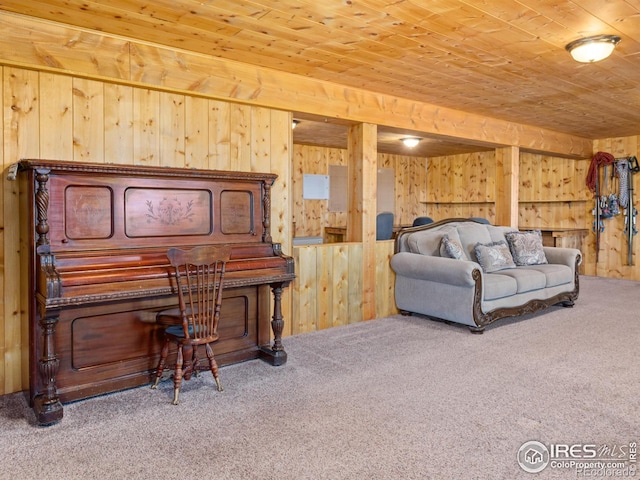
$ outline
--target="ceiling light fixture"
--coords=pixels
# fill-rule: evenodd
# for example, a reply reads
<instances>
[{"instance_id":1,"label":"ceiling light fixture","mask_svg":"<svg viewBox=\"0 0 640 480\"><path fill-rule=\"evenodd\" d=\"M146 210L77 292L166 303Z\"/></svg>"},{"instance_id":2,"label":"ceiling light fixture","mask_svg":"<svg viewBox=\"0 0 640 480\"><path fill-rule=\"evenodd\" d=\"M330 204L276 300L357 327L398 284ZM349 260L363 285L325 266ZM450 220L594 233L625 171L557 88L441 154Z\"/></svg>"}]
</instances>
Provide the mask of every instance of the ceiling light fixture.
<instances>
[{"instance_id":1,"label":"ceiling light fixture","mask_svg":"<svg viewBox=\"0 0 640 480\"><path fill-rule=\"evenodd\" d=\"M295 129L296 127L300 122L299 120L293 120L292 123L292 129Z\"/></svg>"},{"instance_id":2,"label":"ceiling light fixture","mask_svg":"<svg viewBox=\"0 0 640 480\"><path fill-rule=\"evenodd\" d=\"M621 41L620 37L613 35L597 35L576 40L566 45L566 49L576 61L584 63L590 63L602 60L610 56L617 44Z\"/></svg>"},{"instance_id":3,"label":"ceiling light fixture","mask_svg":"<svg viewBox=\"0 0 640 480\"><path fill-rule=\"evenodd\" d=\"M408 137L401 139L402 142L406 147L411 148L417 146L421 139L417 137Z\"/></svg>"}]
</instances>

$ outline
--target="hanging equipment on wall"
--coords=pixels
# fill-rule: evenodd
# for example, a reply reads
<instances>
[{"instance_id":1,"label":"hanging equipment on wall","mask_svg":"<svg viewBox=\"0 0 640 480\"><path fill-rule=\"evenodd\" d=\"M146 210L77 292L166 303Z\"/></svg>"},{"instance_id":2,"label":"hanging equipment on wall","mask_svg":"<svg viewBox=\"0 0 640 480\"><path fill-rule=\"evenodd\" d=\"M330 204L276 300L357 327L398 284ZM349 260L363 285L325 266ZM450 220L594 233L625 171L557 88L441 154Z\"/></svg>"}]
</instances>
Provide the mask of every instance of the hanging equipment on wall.
<instances>
[{"instance_id":1,"label":"hanging equipment on wall","mask_svg":"<svg viewBox=\"0 0 640 480\"><path fill-rule=\"evenodd\" d=\"M615 164L619 179L619 196L618 198L619 206L623 208L627 208L628 204L629 196L628 188L629 176L629 163L627 159L622 160L617 160Z\"/></svg>"},{"instance_id":2,"label":"hanging equipment on wall","mask_svg":"<svg viewBox=\"0 0 640 480\"><path fill-rule=\"evenodd\" d=\"M620 173L621 169L627 173L626 178L624 181L626 188L626 197L625 199L627 203L625 213L625 227L624 231L627 241L627 265L633 266L633 237L637 234L636 223L637 210L633 204L633 174L640 171L640 167L638 163L637 157L633 156L620 159L616 159L616 167ZM622 191L623 178L621 174L621 191Z\"/></svg>"},{"instance_id":3,"label":"hanging equipment on wall","mask_svg":"<svg viewBox=\"0 0 640 480\"><path fill-rule=\"evenodd\" d=\"M609 178L609 167L606 163L603 167L603 186L599 200L600 219L607 219L620 214L620 211L618 201L618 195L614 191L614 182L616 169L612 166L611 171L611 178ZM611 186L609 185L609 181L611 181ZM600 230L604 229L603 225Z\"/></svg>"},{"instance_id":4,"label":"hanging equipment on wall","mask_svg":"<svg viewBox=\"0 0 640 480\"><path fill-rule=\"evenodd\" d=\"M593 212L595 218L593 226L593 230L596 236L596 251L595 262L598 263L600 246L600 235L604 230L603 218L609 218L611 215L602 217L603 208L602 201L601 188L599 178L599 167L613 164L616 160L611 154L604 152L597 152L592 158L587 175L586 184L590 190L594 193L595 205ZM606 205L606 196L604 204Z\"/></svg>"}]
</instances>

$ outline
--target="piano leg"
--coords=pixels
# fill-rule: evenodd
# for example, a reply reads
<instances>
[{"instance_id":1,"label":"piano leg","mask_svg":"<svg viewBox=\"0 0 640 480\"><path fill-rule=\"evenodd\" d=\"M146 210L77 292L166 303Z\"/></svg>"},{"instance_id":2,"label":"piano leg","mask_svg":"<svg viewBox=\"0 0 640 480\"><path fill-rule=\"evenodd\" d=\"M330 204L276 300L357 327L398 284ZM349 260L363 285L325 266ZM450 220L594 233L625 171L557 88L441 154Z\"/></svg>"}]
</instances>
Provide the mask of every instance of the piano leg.
<instances>
[{"instance_id":1,"label":"piano leg","mask_svg":"<svg viewBox=\"0 0 640 480\"><path fill-rule=\"evenodd\" d=\"M56 378L59 368L60 362L54 348L55 330L59 319L57 311L48 311L39 322L42 332L43 349L42 354L39 360L39 371L43 385L44 391L35 396L33 408L37 421L39 425L49 425L57 422L63 418L63 407L58 396L56 384Z\"/></svg>"},{"instance_id":2,"label":"piano leg","mask_svg":"<svg viewBox=\"0 0 640 480\"><path fill-rule=\"evenodd\" d=\"M260 357L274 366L279 366L285 364L287 360L287 355L282 344L282 333L284 325L281 308L281 300L283 288L285 285L282 283L271 284L274 300L274 311L271 323L272 330L274 335L273 346L260 346Z\"/></svg>"}]
</instances>

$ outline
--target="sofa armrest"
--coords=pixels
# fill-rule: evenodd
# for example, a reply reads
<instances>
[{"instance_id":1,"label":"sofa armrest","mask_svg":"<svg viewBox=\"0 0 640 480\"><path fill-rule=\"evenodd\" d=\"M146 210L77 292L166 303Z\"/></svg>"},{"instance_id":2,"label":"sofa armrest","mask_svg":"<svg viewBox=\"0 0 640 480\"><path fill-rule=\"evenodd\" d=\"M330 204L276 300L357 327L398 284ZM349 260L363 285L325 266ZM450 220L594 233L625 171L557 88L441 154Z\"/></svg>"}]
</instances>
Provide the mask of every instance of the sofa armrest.
<instances>
[{"instance_id":1,"label":"sofa armrest","mask_svg":"<svg viewBox=\"0 0 640 480\"><path fill-rule=\"evenodd\" d=\"M459 286L466 286L471 287L475 285L475 281L473 277L473 270L481 270L480 266L476 262L418 254L406 252L398 252L391 259L391 266L395 273L405 277L436 282Z\"/></svg>"},{"instance_id":2,"label":"sofa armrest","mask_svg":"<svg viewBox=\"0 0 640 480\"><path fill-rule=\"evenodd\" d=\"M549 264L559 264L566 265L572 268L576 267L576 259L579 258L581 264L582 258L580 250L572 248L554 247L543 247L544 252Z\"/></svg>"}]
</instances>

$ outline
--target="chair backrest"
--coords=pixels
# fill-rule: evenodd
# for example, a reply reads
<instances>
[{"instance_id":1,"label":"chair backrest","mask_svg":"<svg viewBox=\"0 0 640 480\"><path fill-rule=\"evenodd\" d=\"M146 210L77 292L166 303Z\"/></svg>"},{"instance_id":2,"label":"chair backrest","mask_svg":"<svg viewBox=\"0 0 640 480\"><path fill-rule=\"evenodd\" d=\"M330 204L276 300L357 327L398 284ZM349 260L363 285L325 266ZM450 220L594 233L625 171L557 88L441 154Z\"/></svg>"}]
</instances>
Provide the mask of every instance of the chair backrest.
<instances>
[{"instance_id":1,"label":"chair backrest","mask_svg":"<svg viewBox=\"0 0 640 480\"><path fill-rule=\"evenodd\" d=\"M168 250L167 255L170 263L174 268L179 300L179 306L185 338L194 340L207 338L216 336L222 301L222 295L226 265L231 253L231 246L202 246L187 250L172 248Z\"/></svg>"},{"instance_id":2,"label":"chair backrest","mask_svg":"<svg viewBox=\"0 0 640 480\"><path fill-rule=\"evenodd\" d=\"M468 219L473 220L479 223L486 224L490 224L489 220L485 218L481 217L471 217Z\"/></svg>"},{"instance_id":3,"label":"chair backrest","mask_svg":"<svg viewBox=\"0 0 640 480\"><path fill-rule=\"evenodd\" d=\"M430 224L434 222L432 218L427 216L419 216L414 219L412 226L418 226Z\"/></svg>"},{"instance_id":4,"label":"chair backrest","mask_svg":"<svg viewBox=\"0 0 640 480\"><path fill-rule=\"evenodd\" d=\"M377 214L376 221L376 240L390 240L393 236L393 230L394 214L391 212L381 212Z\"/></svg>"}]
</instances>

